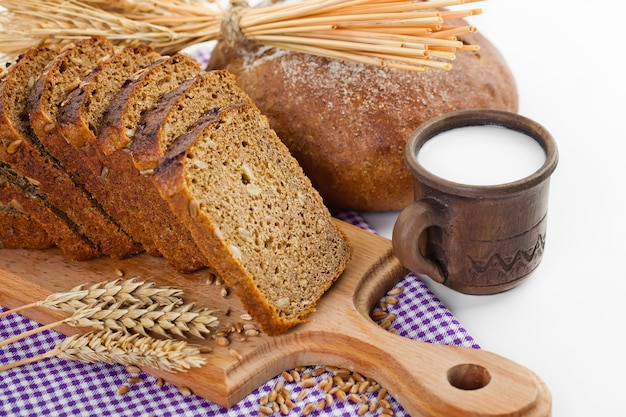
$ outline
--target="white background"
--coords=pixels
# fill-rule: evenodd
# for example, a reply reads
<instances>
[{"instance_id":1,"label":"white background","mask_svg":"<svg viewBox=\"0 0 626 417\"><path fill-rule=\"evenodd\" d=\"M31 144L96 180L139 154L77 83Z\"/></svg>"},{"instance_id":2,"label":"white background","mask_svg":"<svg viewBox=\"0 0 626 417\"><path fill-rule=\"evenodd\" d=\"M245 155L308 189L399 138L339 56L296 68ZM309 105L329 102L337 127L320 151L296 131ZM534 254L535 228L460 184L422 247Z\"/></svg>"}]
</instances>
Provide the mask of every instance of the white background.
<instances>
[{"instance_id":1,"label":"white background","mask_svg":"<svg viewBox=\"0 0 626 417\"><path fill-rule=\"evenodd\" d=\"M542 263L523 284L508 292L490 296L472 296L459 294L427 279L427 283L483 348L511 359L536 372L546 383L553 396L553 417L626 416L626 349L624 335L626 328L626 204L624 199L626 174L626 72L623 67L626 3L617 1L490 0L469 5L483 8L483 14L470 18L470 22L501 50L516 78L520 96L520 113L539 122L553 134L559 149L560 161L551 181L546 246ZM366 217L380 232L389 237L397 213L365 213Z\"/></svg>"}]
</instances>

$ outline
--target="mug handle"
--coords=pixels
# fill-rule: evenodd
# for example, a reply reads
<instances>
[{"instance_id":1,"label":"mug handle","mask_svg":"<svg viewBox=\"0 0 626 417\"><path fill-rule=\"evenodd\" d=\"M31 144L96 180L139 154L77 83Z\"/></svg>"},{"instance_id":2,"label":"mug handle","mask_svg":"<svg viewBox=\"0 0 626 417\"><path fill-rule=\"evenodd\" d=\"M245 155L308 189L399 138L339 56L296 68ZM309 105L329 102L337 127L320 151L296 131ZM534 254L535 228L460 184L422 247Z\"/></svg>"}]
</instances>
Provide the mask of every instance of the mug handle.
<instances>
[{"instance_id":1,"label":"mug handle","mask_svg":"<svg viewBox=\"0 0 626 417\"><path fill-rule=\"evenodd\" d=\"M395 223L392 234L392 243L395 254L403 265L412 272L429 276L432 280L443 284L446 278L441 268L437 263L425 258L420 249L420 238L427 228L434 226L443 227L448 224L448 215L446 207L432 198L426 198L414 202L402 210Z\"/></svg>"}]
</instances>

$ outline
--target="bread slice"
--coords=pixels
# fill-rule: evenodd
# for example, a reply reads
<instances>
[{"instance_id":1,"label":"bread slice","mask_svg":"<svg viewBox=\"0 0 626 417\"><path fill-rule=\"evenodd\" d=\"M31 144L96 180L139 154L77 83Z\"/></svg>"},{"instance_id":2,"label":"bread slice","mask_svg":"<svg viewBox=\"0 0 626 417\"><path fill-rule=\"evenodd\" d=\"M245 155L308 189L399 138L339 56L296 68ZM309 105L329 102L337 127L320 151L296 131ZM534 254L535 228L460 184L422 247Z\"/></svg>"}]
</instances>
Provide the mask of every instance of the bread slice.
<instances>
[{"instance_id":1,"label":"bread slice","mask_svg":"<svg viewBox=\"0 0 626 417\"><path fill-rule=\"evenodd\" d=\"M141 247L130 241L126 235L121 234L113 222L103 214L97 202L81 187L76 184L72 177L57 160L52 157L41 143L33 131L28 115L27 100L37 85L42 73L51 58L49 48L36 47L26 53L19 62L12 66L4 78L2 91L0 91L0 139L4 143L0 147L0 156L22 176L34 179L38 182L41 193L45 195L52 205L65 212L86 237L98 245L99 250L114 257L121 258L140 251Z\"/></svg>"},{"instance_id":2,"label":"bread slice","mask_svg":"<svg viewBox=\"0 0 626 417\"><path fill-rule=\"evenodd\" d=\"M28 214L16 209L14 204L6 204L0 201L0 249L47 249L54 246L54 242L48 235L44 228Z\"/></svg>"},{"instance_id":3,"label":"bread slice","mask_svg":"<svg viewBox=\"0 0 626 417\"><path fill-rule=\"evenodd\" d=\"M58 195L67 189L70 195L76 192L69 176L58 168L56 164L41 147L31 129L26 108L26 99L37 78L50 60L57 56L59 52L56 46L49 42L43 42L31 48L14 63L5 74L0 85L0 159L7 164L20 176L37 185L37 193L42 196L42 202L51 200L46 193L49 190L59 190L52 195ZM38 201L33 199L34 206L27 210L31 215L41 212L40 223L54 227L51 235L67 256L72 259L87 259L102 255L100 248L89 239L84 229L60 209L50 202L53 212L49 213L46 206L37 206ZM22 196L22 192L13 188L15 198ZM22 206L29 206L23 200ZM65 226L56 222L66 222ZM84 209L88 209L87 203Z\"/></svg>"},{"instance_id":4,"label":"bread slice","mask_svg":"<svg viewBox=\"0 0 626 417\"><path fill-rule=\"evenodd\" d=\"M39 249L50 247L52 242L59 247L68 258L75 260L87 260L101 255L95 243L91 242L69 218L60 210L48 203L47 197L39 192L38 183L34 180L22 177L6 164L0 161L0 206L4 207L3 213L23 213L18 220L18 215L14 216L15 221L20 221L20 226L16 225L10 230L4 230L0 232L0 240L4 243L4 247Z\"/></svg>"},{"instance_id":5,"label":"bread slice","mask_svg":"<svg viewBox=\"0 0 626 417\"><path fill-rule=\"evenodd\" d=\"M176 140L155 172L156 181L162 196L190 230L217 274L234 289L248 311L268 335L277 335L306 320L324 293L343 272L351 256L351 250L345 236L333 222L329 212L299 165L270 127L267 119L252 105L239 105L209 112L190 130Z\"/></svg>"},{"instance_id":6,"label":"bread slice","mask_svg":"<svg viewBox=\"0 0 626 417\"><path fill-rule=\"evenodd\" d=\"M108 59L102 61L92 73L80 82L79 87L72 91L69 96L59 109L57 117L59 128L67 141L77 149L93 144L100 132L105 113L112 101L119 94L124 83L136 73L142 70L163 57L146 44L133 44L122 48Z\"/></svg>"},{"instance_id":7,"label":"bread slice","mask_svg":"<svg viewBox=\"0 0 626 417\"><path fill-rule=\"evenodd\" d=\"M142 222L139 222L130 206L126 204L119 204L118 199L109 194L118 192L106 186L103 179L106 175L100 162L100 149L96 138L100 132L106 110L117 95L126 81L137 72L163 57L145 44L134 44L123 48L107 59L105 59L72 91L61 105L56 118L58 125L57 135L61 146L53 152L99 202L102 206L133 239L141 244L148 253L154 256L161 256L160 252L151 234L147 233ZM135 185L134 190L141 190Z\"/></svg>"},{"instance_id":8,"label":"bread slice","mask_svg":"<svg viewBox=\"0 0 626 417\"><path fill-rule=\"evenodd\" d=\"M187 273L209 266L206 258L196 245L189 231L184 227L155 190L153 185L135 168L129 148L134 141L134 132L138 131L144 119L143 115L156 105L162 97L168 94L186 80L202 72L198 63L186 54L178 54L160 59L127 81L109 107L97 140L100 147L92 169L96 172L102 172L101 181L109 191L109 203L127 208L127 218L121 221L133 222L144 236L151 238L161 254L178 271Z\"/></svg>"},{"instance_id":9,"label":"bread slice","mask_svg":"<svg viewBox=\"0 0 626 417\"><path fill-rule=\"evenodd\" d=\"M155 107L145 112L141 124L128 147L128 151L118 151L114 154L116 159L115 166L125 166L124 170L116 170L112 175L120 175L119 181L129 181L135 184L141 191L142 204L132 211L141 213L142 218L149 219L159 218L160 221L145 221L152 226L153 233L163 237L163 250L168 253L168 257L177 260L174 264L178 269L185 267L190 270L194 265L186 266L187 260L202 259L205 266L208 262L193 240L191 235L173 212L164 217L162 213L169 212L169 206L162 198L154 182L153 171L164 156L170 145L176 137L187 131L202 114L216 107L221 107L241 103L251 103L250 99L236 84L234 76L225 71L203 72L192 78L186 80L159 101ZM188 241L172 239L171 233L187 237ZM163 234L162 230L172 231L170 234ZM127 195L127 200L133 197Z\"/></svg>"},{"instance_id":10,"label":"bread slice","mask_svg":"<svg viewBox=\"0 0 626 417\"><path fill-rule=\"evenodd\" d=\"M42 224L28 214L20 203L15 197L22 197L27 198L26 194L9 182L3 174L3 168L7 165L0 163L0 249L46 249L54 246L55 244L48 234Z\"/></svg>"},{"instance_id":11,"label":"bread slice","mask_svg":"<svg viewBox=\"0 0 626 417\"><path fill-rule=\"evenodd\" d=\"M141 171L149 171L157 166L174 140L189 129L202 115L216 107L220 108L236 104L254 104L248 95L237 85L234 75L224 70L216 70L202 73L181 83L177 88L167 95L152 109L145 113L142 124L137 131L132 142L129 146L136 168Z\"/></svg>"},{"instance_id":12,"label":"bread slice","mask_svg":"<svg viewBox=\"0 0 626 417\"><path fill-rule=\"evenodd\" d=\"M161 98L176 88L183 81L196 75L201 72L200 64L189 55L183 53L179 53L169 57L164 57L151 65L143 71L127 81L119 95L115 97L108 110L103 122L102 130L98 138L101 147L105 154L109 155L118 150L126 148L132 143L134 134L141 124L143 113L154 107Z\"/></svg>"}]
</instances>

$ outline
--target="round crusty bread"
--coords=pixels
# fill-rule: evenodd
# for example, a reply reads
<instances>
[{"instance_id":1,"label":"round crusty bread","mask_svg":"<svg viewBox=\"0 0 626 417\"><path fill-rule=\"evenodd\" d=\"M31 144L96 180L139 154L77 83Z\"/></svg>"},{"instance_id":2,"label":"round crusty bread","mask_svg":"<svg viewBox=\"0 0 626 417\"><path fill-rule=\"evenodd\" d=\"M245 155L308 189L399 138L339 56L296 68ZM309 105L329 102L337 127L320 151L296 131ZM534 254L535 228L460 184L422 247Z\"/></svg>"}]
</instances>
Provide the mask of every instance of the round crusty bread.
<instances>
[{"instance_id":1,"label":"round crusty bread","mask_svg":"<svg viewBox=\"0 0 626 417\"><path fill-rule=\"evenodd\" d=\"M413 200L412 178L404 163L403 150L411 132L424 122L443 113L470 108L491 108L517 112L518 96L515 81L502 55L483 35L473 34L460 40L481 46L479 52L457 52L450 71L432 69L423 73L370 66L263 47L230 47L223 43L217 44L208 67L215 69L227 69L236 75L238 84L250 95L257 106L270 120L271 125L299 162L328 205L335 208L376 211L400 210Z\"/></svg>"}]
</instances>

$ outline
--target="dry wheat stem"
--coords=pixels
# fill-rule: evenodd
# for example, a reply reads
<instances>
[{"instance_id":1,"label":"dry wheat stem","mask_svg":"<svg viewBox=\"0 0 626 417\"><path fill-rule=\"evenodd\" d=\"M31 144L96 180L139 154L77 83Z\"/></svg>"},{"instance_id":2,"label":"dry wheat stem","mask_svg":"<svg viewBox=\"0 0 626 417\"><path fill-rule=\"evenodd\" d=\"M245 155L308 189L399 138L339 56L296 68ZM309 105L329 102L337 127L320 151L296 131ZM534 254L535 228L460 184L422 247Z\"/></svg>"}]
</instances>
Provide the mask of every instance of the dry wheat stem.
<instances>
[{"instance_id":1,"label":"dry wheat stem","mask_svg":"<svg viewBox=\"0 0 626 417\"><path fill-rule=\"evenodd\" d=\"M476 28L443 27L444 21L481 14L481 9L449 11L444 8L483 0L435 0L420 2L400 0L304 0L299 2L255 8L248 8L243 0L233 1L233 6L227 9L181 0L153 0L149 2L86 0L82 2L74 0L0 0L0 4L9 11L0 15L0 26L4 27L0 39L0 50L8 54L20 52L42 38L54 38L66 41L101 33L117 43L137 41L149 43L162 53L171 53L205 40L226 40L229 44L244 43L258 43L304 53L393 67L405 67L417 71L433 68L447 69L451 65L429 64L430 58L447 59L451 54L425 54L422 61L416 61L414 51L380 51L361 47L369 39L389 34L412 35L420 34L435 38L440 30L447 40L456 41L457 34L474 33ZM447 52L478 50L476 46L462 45ZM279 40L267 40L271 36L292 36ZM321 37L327 40L337 39L337 43L317 41ZM346 47L345 42L353 42L352 47Z\"/></svg>"},{"instance_id":2,"label":"dry wheat stem","mask_svg":"<svg viewBox=\"0 0 626 417\"><path fill-rule=\"evenodd\" d=\"M0 318L12 313L16 313L25 309L39 306L51 309L72 313L79 309L101 303L107 303L111 304L118 303L140 306L155 304L162 305L183 305L182 290L170 287L157 287L154 283L139 281L135 278L130 279L99 282L87 287L83 284L73 288L66 292L59 292L49 295L46 299L25 305L0 313Z\"/></svg>"},{"instance_id":3,"label":"dry wheat stem","mask_svg":"<svg viewBox=\"0 0 626 417\"><path fill-rule=\"evenodd\" d=\"M194 309L194 304L185 304L178 306L172 304L163 306L155 304L142 308L133 305L126 308L121 308L122 303L107 304L102 303L94 306L88 306L77 310L69 317L0 341L0 347L10 344L32 335L64 324L74 327L91 327L98 330L113 330L140 334L146 336L149 331L166 337L175 336L185 337L188 333L200 338L211 332L209 327L214 327L218 325L218 320L211 309Z\"/></svg>"},{"instance_id":4,"label":"dry wheat stem","mask_svg":"<svg viewBox=\"0 0 626 417\"><path fill-rule=\"evenodd\" d=\"M66 338L53 349L43 354L5 365L0 367L0 372L33 362L52 357L92 363L100 362L143 367L149 367L173 372L178 371L186 371L192 368L201 366L205 363L205 359L198 348L180 340L164 339L156 339L151 337L107 330L105 331L74 335Z\"/></svg>"},{"instance_id":5,"label":"dry wheat stem","mask_svg":"<svg viewBox=\"0 0 626 417\"><path fill-rule=\"evenodd\" d=\"M207 31L195 30L191 32L176 31L164 26L127 18L120 14L114 14L78 1L48 0L1 0L0 5L8 10L0 15L0 24L2 28L0 50L8 55L19 53L39 41L49 38L65 41L89 37L93 35L103 35L118 43L126 43L137 41L151 43L167 52L174 52L191 43L214 39L219 32L219 25L212 24Z\"/></svg>"}]
</instances>

